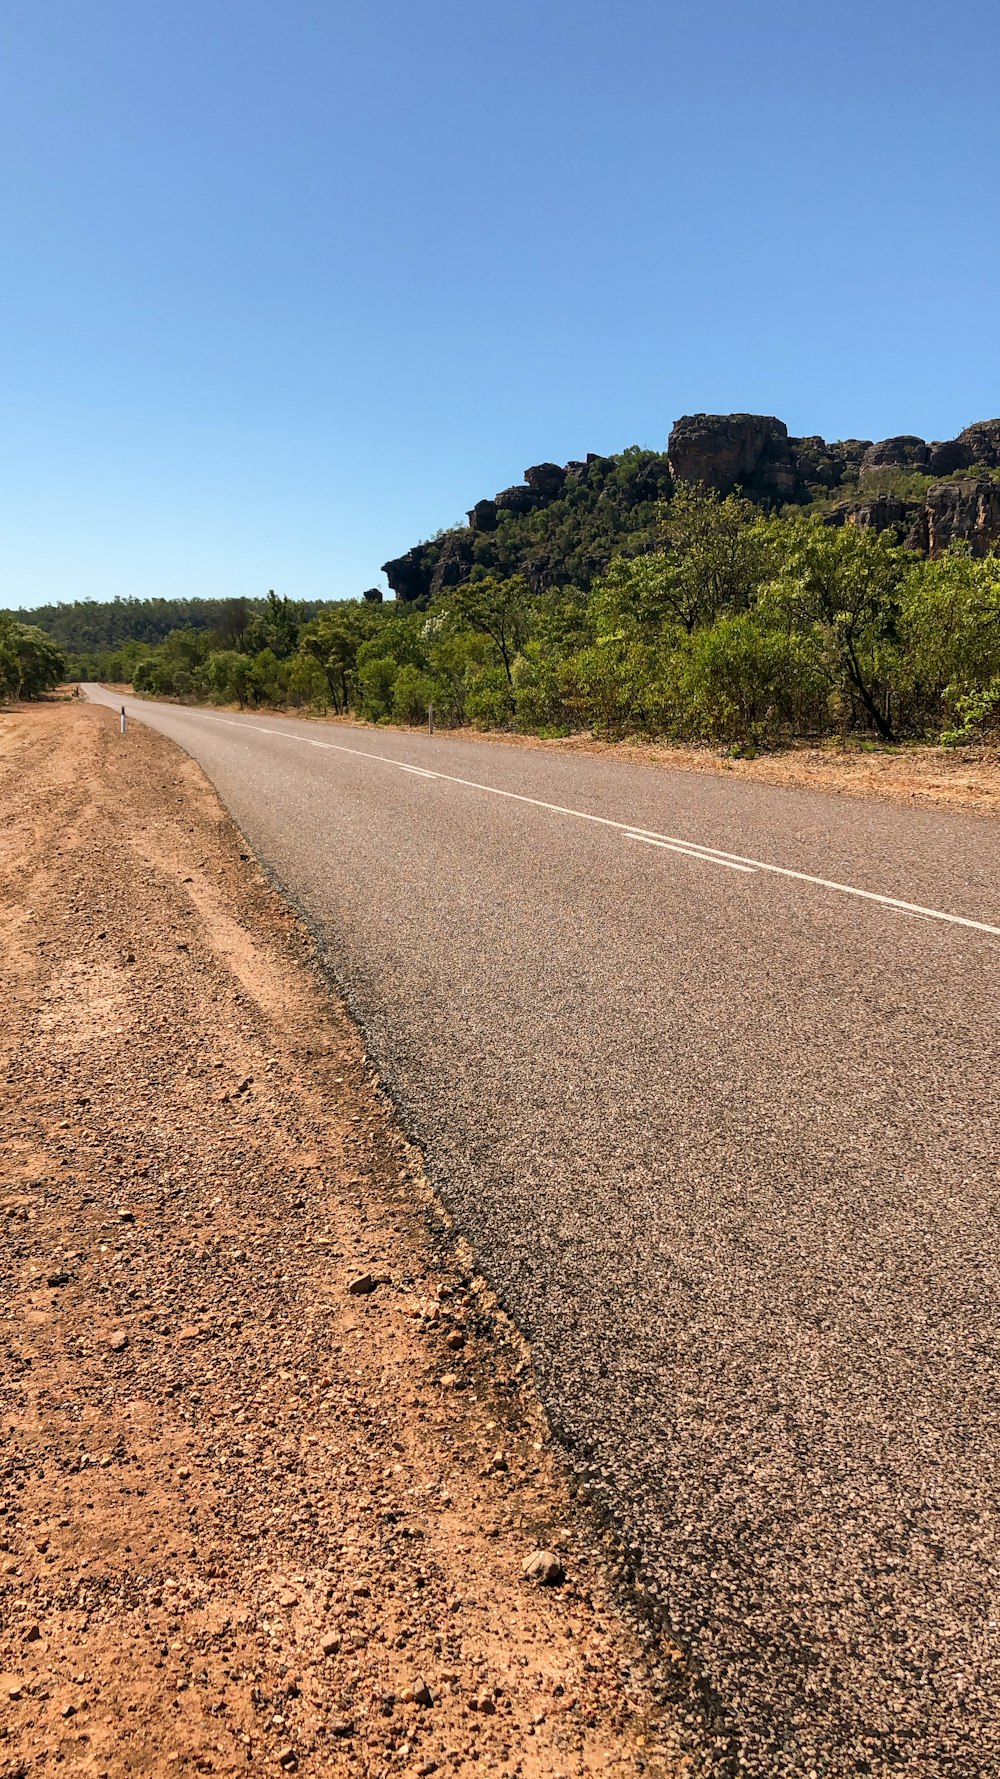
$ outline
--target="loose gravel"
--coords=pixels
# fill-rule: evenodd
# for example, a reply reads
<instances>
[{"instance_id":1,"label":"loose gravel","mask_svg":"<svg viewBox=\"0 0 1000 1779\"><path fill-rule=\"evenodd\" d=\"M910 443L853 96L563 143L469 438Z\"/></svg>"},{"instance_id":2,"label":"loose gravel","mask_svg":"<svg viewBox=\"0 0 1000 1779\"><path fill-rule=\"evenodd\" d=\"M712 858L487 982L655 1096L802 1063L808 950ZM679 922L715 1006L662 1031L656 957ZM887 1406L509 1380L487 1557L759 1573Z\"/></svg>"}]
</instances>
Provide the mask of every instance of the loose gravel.
<instances>
[{"instance_id":1,"label":"loose gravel","mask_svg":"<svg viewBox=\"0 0 1000 1779\"><path fill-rule=\"evenodd\" d=\"M319 975L309 935L265 881L198 769L159 737L139 729L123 748L109 712L55 705L0 718L0 996L0 1280L0 1776L287 1772L363 1775L464 1773L544 1779L697 1772L706 1762L692 1683L681 1658L638 1617L620 1618L608 1580L615 1552L572 1496L529 1377L526 1354L443 1215L377 1084L356 1031Z\"/></svg>"},{"instance_id":2,"label":"loose gravel","mask_svg":"<svg viewBox=\"0 0 1000 1779\"><path fill-rule=\"evenodd\" d=\"M699 1673L729 1773L808 1778L994 1779L1000 1768L996 1482L1000 1459L997 1281L1000 942L797 880L721 868L558 813L570 808L999 925L1000 831L995 821L559 751L138 704L134 709L198 756L260 855L309 914L439 1192L530 1346L543 1400L593 1499L614 1521L652 1603Z\"/></svg>"}]
</instances>

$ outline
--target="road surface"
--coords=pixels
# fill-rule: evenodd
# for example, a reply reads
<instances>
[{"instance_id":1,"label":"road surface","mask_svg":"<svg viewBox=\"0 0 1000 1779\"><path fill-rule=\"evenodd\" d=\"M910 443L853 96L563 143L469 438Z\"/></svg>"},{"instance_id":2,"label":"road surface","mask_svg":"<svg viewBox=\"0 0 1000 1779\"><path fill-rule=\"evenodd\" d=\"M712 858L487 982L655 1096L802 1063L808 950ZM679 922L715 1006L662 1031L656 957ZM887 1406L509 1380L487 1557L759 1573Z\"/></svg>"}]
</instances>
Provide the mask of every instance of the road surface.
<instances>
[{"instance_id":1,"label":"road surface","mask_svg":"<svg viewBox=\"0 0 1000 1779\"><path fill-rule=\"evenodd\" d=\"M657 1602L697 1663L732 1773L995 1776L1000 1769L998 1694L998 1141L1000 986L1000 827L986 821L543 750L126 701L129 711L173 738L202 764L255 849L322 934L349 1000L444 1199L533 1346L541 1391L595 1498L613 1513Z\"/></svg>"}]
</instances>

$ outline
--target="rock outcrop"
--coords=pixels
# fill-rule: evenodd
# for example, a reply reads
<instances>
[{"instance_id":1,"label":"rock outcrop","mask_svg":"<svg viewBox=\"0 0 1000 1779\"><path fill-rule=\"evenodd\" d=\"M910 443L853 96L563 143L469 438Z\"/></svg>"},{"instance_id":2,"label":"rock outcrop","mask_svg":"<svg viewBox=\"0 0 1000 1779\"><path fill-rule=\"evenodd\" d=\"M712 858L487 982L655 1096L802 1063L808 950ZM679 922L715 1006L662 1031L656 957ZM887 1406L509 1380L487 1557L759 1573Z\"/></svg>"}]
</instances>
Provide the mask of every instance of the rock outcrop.
<instances>
[{"instance_id":1,"label":"rock outcrop","mask_svg":"<svg viewBox=\"0 0 1000 1779\"><path fill-rule=\"evenodd\" d=\"M527 468L524 473L524 479L529 488L536 494L547 500L556 499L563 491L567 475L567 469L554 463L546 462Z\"/></svg>"},{"instance_id":2,"label":"rock outcrop","mask_svg":"<svg viewBox=\"0 0 1000 1779\"><path fill-rule=\"evenodd\" d=\"M775 417L738 414L726 416L695 414L681 417L673 426L668 441L668 455L672 473L676 479L700 483L723 492L754 482L765 463L790 466L787 427Z\"/></svg>"},{"instance_id":3,"label":"rock outcrop","mask_svg":"<svg viewBox=\"0 0 1000 1779\"><path fill-rule=\"evenodd\" d=\"M528 512L542 504L544 498L525 484L518 484L501 491L494 497L497 510L520 515Z\"/></svg>"},{"instance_id":4,"label":"rock outcrop","mask_svg":"<svg viewBox=\"0 0 1000 1779\"><path fill-rule=\"evenodd\" d=\"M803 504L858 477L868 454L881 448L867 440L851 439L829 444L820 436L790 437L784 423L772 416L697 414L683 417L674 424L668 443L668 456L675 479L699 482L724 494L736 488L765 505Z\"/></svg>"},{"instance_id":5,"label":"rock outcrop","mask_svg":"<svg viewBox=\"0 0 1000 1779\"><path fill-rule=\"evenodd\" d=\"M969 543L975 556L985 555L1000 542L1000 484L986 475L931 484L926 496L926 548L930 555L938 555L953 542Z\"/></svg>"},{"instance_id":6,"label":"rock outcrop","mask_svg":"<svg viewBox=\"0 0 1000 1779\"><path fill-rule=\"evenodd\" d=\"M932 474L938 476L945 476L957 471L968 469L976 460L974 450L971 444L960 437L953 440L932 442L929 448L927 467Z\"/></svg>"},{"instance_id":7,"label":"rock outcrop","mask_svg":"<svg viewBox=\"0 0 1000 1779\"><path fill-rule=\"evenodd\" d=\"M676 480L700 483L724 495L737 488L767 510L822 501L821 513L828 524L848 523L892 531L908 547L935 555L954 541L964 541L980 556L1000 544L1000 483L985 472L1000 469L1000 418L972 424L951 440L929 442L915 435L898 435L878 441L852 438L829 443L818 435L791 437L782 421L773 416L747 414L713 415L701 413L680 417L669 434L668 465L658 453L639 454L629 473L624 513L670 496ZM592 453L563 465L545 461L526 468L523 481L475 503L468 513L468 527L453 530L382 565L397 600L425 603L441 590L464 583L477 561L492 567L497 551L490 539L500 528L563 500L572 489L602 503L612 475L621 500L621 459ZM564 533L528 538L514 560L536 590L561 584L566 578ZM585 582L609 559L578 556L573 572Z\"/></svg>"},{"instance_id":8,"label":"rock outcrop","mask_svg":"<svg viewBox=\"0 0 1000 1779\"><path fill-rule=\"evenodd\" d=\"M972 463L989 468L1000 468L1000 418L987 421L975 423L962 431L954 442L968 449ZM967 467L963 464L957 467Z\"/></svg>"},{"instance_id":9,"label":"rock outcrop","mask_svg":"<svg viewBox=\"0 0 1000 1779\"><path fill-rule=\"evenodd\" d=\"M497 506L495 500L489 499L482 499L475 504L474 508L468 511L468 517L470 529L480 533L490 533L495 531L497 523Z\"/></svg>"},{"instance_id":10,"label":"rock outcrop","mask_svg":"<svg viewBox=\"0 0 1000 1779\"><path fill-rule=\"evenodd\" d=\"M436 555L431 546L421 543L413 547L402 556L384 563L382 569L397 600L409 603L429 597Z\"/></svg>"},{"instance_id":11,"label":"rock outcrop","mask_svg":"<svg viewBox=\"0 0 1000 1779\"><path fill-rule=\"evenodd\" d=\"M458 530L450 533L442 540L439 554L431 576L430 593L432 597L442 590L463 584L468 578L468 571L474 559L473 550L473 539L470 532Z\"/></svg>"},{"instance_id":12,"label":"rock outcrop","mask_svg":"<svg viewBox=\"0 0 1000 1779\"><path fill-rule=\"evenodd\" d=\"M865 451L860 464L860 479L863 484L873 473L886 468L896 468L925 470L928 464L929 448L925 441L913 435L901 435L874 443Z\"/></svg>"}]
</instances>

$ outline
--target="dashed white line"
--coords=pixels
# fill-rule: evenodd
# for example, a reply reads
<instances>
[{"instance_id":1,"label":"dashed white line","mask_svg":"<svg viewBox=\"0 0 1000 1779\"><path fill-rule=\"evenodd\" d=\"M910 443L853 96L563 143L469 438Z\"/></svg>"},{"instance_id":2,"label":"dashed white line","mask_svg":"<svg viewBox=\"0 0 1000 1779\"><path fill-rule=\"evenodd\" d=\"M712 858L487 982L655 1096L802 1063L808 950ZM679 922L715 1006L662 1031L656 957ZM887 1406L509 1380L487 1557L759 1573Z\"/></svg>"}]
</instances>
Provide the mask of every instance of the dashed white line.
<instances>
[{"instance_id":1,"label":"dashed white line","mask_svg":"<svg viewBox=\"0 0 1000 1779\"><path fill-rule=\"evenodd\" d=\"M761 871L874 903L879 906L1000 938L1000 926L917 904L810 873L710 847L689 839L640 829L631 823L556 804L517 792L455 775L413 767L392 757L338 743L322 742L246 722L197 711L204 720L279 736L291 741L317 746L409 771L414 775L435 778L483 793L530 805L552 813L610 828L631 838L750 872Z\"/></svg>"},{"instance_id":2,"label":"dashed white line","mask_svg":"<svg viewBox=\"0 0 1000 1779\"><path fill-rule=\"evenodd\" d=\"M693 845L680 844L642 832L628 831L624 838L659 848L665 849L703 863L718 865L728 869L752 875L756 867L710 853Z\"/></svg>"}]
</instances>

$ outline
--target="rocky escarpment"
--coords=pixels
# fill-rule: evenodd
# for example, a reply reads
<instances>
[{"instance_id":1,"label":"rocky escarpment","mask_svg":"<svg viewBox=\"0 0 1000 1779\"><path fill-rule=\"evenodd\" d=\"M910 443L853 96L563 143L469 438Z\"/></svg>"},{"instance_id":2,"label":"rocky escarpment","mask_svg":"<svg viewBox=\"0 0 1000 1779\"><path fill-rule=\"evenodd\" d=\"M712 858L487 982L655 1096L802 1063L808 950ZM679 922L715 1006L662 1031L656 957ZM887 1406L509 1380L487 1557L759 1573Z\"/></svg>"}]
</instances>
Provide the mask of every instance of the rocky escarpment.
<instances>
[{"instance_id":1,"label":"rocky escarpment","mask_svg":"<svg viewBox=\"0 0 1000 1779\"><path fill-rule=\"evenodd\" d=\"M955 539L967 540L976 551L984 551L1000 539L997 517L997 484L984 472L1000 468L1000 420L974 423L952 440L928 442L914 435L899 435L878 441L850 439L828 444L820 437L791 438L780 419L745 414L724 416L701 414L682 417L673 427L667 448L674 478L703 483L725 494L737 487L764 505L807 504L848 486L856 496L830 512L831 519L895 529L911 547L937 552ZM927 487L901 494L890 488L894 479L908 475L927 478ZM937 484L933 478L953 477L960 471L975 471L966 479Z\"/></svg>"},{"instance_id":2,"label":"rocky escarpment","mask_svg":"<svg viewBox=\"0 0 1000 1779\"><path fill-rule=\"evenodd\" d=\"M615 458L592 453L563 465L545 461L525 469L523 481L476 502L468 512L468 522L385 563L382 568L398 601L424 603L448 588L463 584L477 570L524 573L536 590L569 582L585 586L619 548L655 548L648 531L654 503L669 499L676 481L700 483L724 495L737 488L767 510L814 507L827 522L890 529L906 546L933 555L962 540L979 556L1000 544L1000 458L1000 419L974 423L950 440L928 442L915 435L898 435L878 441L851 438L829 443L818 435L791 437L784 423L773 415L684 415L671 428L666 455L633 450ZM574 554L571 541L579 535L586 544Z\"/></svg>"},{"instance_id":3,"label":"rocky escarpment","mask_svg":"<svg viewBox=\"0 0 1000 1779\"><path fill-rule=\"evenodd\" d=\"M382 568L398 601L425 603L439 593L467 581L476 565L496 573L522 572L536 591L573 579L584 584L609 561L617 537L631 534L647 520L653 504L671 496L673 485L665 454L634 450L614 458L592 453L563 465L545 461L525 469L523 481L477 502L468 512L468 526L450 530L385 563ZM570 566L567 556L567 533L581 544Z\"/></svg>"},{"instance_id":4,"label":"rocky escarpment","mask_svg":"<svg viewBox=\"0 0 1000 1779\"><path fill-rule=\"evenodd\" d=\"M673 475L678 480L702 483L724 494L738 487L751 497L770 504L803 503L815 497L818 491L833 489L857 475L872 442L863 440L846 440L830 446L819 436L789 437L786 425L775 417L740 414L724 416L698 414L681 417L671 430L667 451Z\"/></svg>"}]
</instances>

